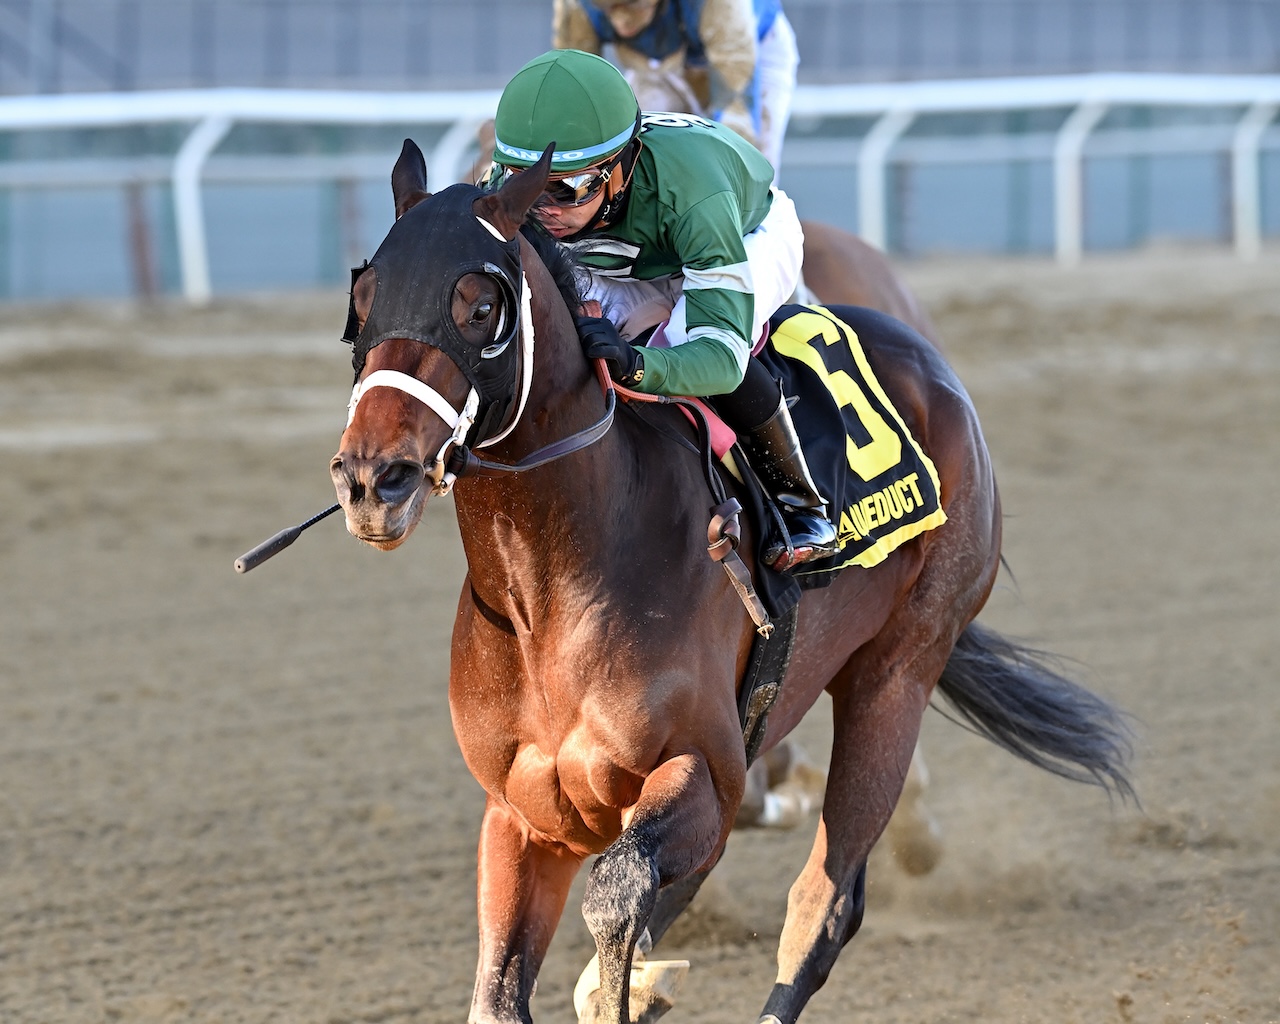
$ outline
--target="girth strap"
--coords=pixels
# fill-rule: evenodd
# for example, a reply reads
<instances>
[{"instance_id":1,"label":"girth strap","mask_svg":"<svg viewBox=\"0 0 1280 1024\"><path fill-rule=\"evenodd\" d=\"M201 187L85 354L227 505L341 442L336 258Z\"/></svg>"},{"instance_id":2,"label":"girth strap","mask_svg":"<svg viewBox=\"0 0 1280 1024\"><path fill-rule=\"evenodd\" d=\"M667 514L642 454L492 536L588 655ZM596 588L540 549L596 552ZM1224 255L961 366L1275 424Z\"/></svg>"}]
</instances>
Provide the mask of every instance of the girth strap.
<instances>
[{"instance_id":1,"label":"girth strap","mask_svg":"<svg viewBox=\"0 0 1280 1024\"><path fill-rule=\"evenodd\" d=\"M769 637L761 635L755 638L739 694L738 710L743 736L747 765L751 764L758 754L766 733L767 717L781 690L793 649L798 615L798 605L793 605L776 620L776 628Z\"/></svg>"}]
</instances>

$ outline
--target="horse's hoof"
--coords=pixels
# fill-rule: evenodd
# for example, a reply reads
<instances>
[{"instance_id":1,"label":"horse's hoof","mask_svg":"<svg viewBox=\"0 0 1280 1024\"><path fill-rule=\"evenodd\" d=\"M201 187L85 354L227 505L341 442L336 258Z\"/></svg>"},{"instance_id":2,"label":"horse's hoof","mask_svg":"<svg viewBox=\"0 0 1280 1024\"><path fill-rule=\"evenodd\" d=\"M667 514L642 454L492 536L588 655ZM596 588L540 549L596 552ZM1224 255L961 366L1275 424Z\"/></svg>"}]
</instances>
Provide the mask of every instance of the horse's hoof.
<instances>
[{"instance_id":1,"label":"horse's hoof","mask_svg":"<svg viewBox=\"0 0 1280 1024\"><path fill-rule=\"evenodd\" d=\"M633 966L631 976L630 1013L633 1024L651 1024L672 1008L676 997L688 973L689 960L668 960L664 961L649 961L641 965Z\"/></svg>"},{"instance_id":2,"label":"horse's hoof","mask_svg":"<svg viewBox=\"0 0 1280 1024\"><path fill-rule=\"evenodd\" d=\"M804 822L812 809L813 803L807 794L790 783L785 783L765 794L763 810L758 820L758 824L765 827L792 829Z\"/></svg>"},{"instance_id":3,"label":"horse's hoof","mask_svg":"<svg viewBox=\"0 0 1280 1024\"><path fill-rule=\"evenodd\" d=\"M630 1015L632 1024L651 1024L671 1009L689 969L689 960L659 960L633 963L630 974ZM600 982L598 958L594 955L575 985L573 1003L580 1024L593 1024Z\"/></svg>"}]
</instances>

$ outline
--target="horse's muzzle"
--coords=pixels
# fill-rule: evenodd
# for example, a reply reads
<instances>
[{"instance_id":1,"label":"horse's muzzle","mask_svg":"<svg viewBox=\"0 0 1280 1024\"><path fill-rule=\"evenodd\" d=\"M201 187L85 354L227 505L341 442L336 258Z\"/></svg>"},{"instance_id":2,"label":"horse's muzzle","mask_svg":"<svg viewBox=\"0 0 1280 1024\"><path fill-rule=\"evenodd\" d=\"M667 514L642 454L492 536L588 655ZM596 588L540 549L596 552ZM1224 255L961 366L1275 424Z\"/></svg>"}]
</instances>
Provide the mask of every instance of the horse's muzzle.
<instances>
[{"instance_id":1,"label":"horse's muzzle","mask_svg":"<svg viewBox=\"0 0 1280 1024\"><path fill-rule=\"evenodd\" d=\"M347 457L340 453L331 460L330 472L338 499L346 514L348 531L358 538L379 546L403 540L415 524L415 512L420 513L426 474L422 463L409 459L369 460Z\"/></svg>"},{"instance_id":2,"label":"horse's muzzle","mask_svg":"<svg viewBox=\"0 0 1280 1024\"><path fill-rule=\"evenodd\" d=\"M340 503L346 506L359 504L367 499L392 507L402 504L414 494L427 477L422 463L408 459L397 459L375 463L346 459L340 453L331 460L330 471Z\"/></svg>"}]
</instances>

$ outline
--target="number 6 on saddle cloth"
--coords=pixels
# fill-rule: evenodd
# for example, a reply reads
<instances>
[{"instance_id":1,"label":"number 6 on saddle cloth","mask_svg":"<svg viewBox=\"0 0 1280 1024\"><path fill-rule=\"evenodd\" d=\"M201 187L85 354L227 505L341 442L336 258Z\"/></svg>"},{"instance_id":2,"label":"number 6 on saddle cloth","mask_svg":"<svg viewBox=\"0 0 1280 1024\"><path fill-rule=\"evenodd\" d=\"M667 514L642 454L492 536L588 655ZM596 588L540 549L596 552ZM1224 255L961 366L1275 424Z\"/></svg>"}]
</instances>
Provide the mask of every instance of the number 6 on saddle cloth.
<instances>
[{"instance_id":1,"label":"number 6 on saddle cloth","mask_svg":"<svg viewBox=\"0 0 1280 1024\"><path fill-rule=\"evenodd\" d=\"M828 497L831 520L836 524L841 551L835 555L803 565L790 573L804 589L829 585L840 570L855 565L870 569L904 542L945 522L936 468L917 443L875 377L856 332L823 306L787 305L778 310L769 323L770 341L758 354L788 396L798 396L791 413L819 490ZM871 327L884 315L861 309Z\"/></svg>"}]
</instances>

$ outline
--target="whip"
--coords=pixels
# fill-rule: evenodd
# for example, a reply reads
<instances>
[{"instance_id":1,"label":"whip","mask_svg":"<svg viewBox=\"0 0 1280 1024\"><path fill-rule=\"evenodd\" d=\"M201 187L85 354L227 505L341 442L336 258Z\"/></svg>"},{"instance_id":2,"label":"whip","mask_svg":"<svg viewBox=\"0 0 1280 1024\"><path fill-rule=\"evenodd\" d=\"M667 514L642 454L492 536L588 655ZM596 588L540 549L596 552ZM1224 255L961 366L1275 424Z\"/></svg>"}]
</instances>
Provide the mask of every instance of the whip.
<instances>
[{"instance_id":1,"label":"whip","mask_svg":"<svg viewBox=\"0 0 1280 1024\"><path fill-rule=\"evenodd\" d=\"M235 560L234 567L237 573L245 573L289 546L307 529L327 517L340 510L341 504L335 504L307 520L299 525L283 530L255 547Z\"/></svg>"}]
</instances>

